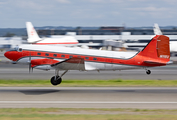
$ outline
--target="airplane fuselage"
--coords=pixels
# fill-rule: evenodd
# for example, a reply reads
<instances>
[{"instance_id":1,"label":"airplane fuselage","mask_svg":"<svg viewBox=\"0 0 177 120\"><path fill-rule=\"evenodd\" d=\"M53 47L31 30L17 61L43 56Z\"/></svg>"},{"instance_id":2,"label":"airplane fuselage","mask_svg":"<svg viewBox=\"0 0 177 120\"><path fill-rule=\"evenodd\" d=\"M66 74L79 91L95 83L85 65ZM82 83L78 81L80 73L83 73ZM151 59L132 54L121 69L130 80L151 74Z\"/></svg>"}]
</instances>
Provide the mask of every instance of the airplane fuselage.
<instances>
[{"instance_id":1,"label":"airplane fuselage","mask_svg":"<svg viewBox=\"0 0 177 120\"><path fill-rule=\"evenodd\" d=\"M136 52L119 52L100 50L83 49L79 48L71 48L55 46L32 45L21 45L23 46L19 46L20 51L12 51L9 54L13 54L13 56L11 55L11 60L20 63L28 64L29 63L29 59L32 60L39 60L40 62L44 61L42 59L47 58L49 63L40 63L35 64L34 66L35 68L47 70L48 69L52 69L52 66L51 68L49 62L50 63L53 63L60 62L73 57L82 58L84 59L85 69L83 70L118 70L129 69L146 67L159 66L158 64L148 65L146 65L148 64L143 62L146 60L154 60L151 58L149 58L145 56L138 55L138 53Z\"/></svg>"}]
</instances>

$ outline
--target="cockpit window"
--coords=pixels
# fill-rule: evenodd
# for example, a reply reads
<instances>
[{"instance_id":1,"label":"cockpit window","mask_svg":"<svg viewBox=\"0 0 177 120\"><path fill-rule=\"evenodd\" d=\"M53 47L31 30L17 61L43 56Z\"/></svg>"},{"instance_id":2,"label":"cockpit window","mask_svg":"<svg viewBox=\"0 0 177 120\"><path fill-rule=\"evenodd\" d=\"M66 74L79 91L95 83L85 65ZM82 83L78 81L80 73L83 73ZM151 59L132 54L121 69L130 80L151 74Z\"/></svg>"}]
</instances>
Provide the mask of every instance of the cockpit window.
<instances>
[{"instance_id":1,"label":"cockpit window","mask_svg":"<svg viewBox=\"0 0 177 120\"><path fill-rule=\"evenodd\" d=\"M17 51L21 52L22 50L22 48L19 48L17 45L16 47L8 51Z\"/></svg>"},{"instance_id":2,"label":"cockpit window","mask_svg":"<svg viewBox=\"0 0 177 120\"><path fill-rule=\"evenodd\" d=\"M21 52L22 52L22 48L19 48L18 51Z\"/></svg>"}]
</instances>

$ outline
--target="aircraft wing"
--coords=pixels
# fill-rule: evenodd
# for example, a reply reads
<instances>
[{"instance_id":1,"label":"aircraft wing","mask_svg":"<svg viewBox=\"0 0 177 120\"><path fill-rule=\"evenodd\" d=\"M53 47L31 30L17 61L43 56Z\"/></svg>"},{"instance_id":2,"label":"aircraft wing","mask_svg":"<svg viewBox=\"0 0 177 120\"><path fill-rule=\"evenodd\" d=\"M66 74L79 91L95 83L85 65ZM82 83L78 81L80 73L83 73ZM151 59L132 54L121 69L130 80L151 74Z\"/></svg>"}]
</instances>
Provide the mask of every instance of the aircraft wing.
<instances>
[{"instance_id":1,"label":"aircraft wing","mask_svg":"<svg viewBox=\"0 0 177 120\"><path fill-rule=\"evenodd\" d=\"M55 69L68 70L85 70L85 63L83 58L73 57L65 60L51 65L51 67L54 67Z\"/></svg>"}]
</instances>

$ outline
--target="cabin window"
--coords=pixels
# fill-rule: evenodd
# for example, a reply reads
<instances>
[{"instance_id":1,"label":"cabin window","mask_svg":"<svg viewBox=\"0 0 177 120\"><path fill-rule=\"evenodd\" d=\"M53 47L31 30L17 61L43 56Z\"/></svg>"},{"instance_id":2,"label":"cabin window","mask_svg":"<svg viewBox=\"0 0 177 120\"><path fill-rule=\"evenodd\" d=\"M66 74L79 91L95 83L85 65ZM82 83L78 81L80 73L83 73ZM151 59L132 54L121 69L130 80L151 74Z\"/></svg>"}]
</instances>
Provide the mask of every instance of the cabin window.
<instances>
[{"instance_id":1,"label":"cabin window","mask_svg":"<svg viewBox=\"0 0 177 120\"><path fill-rule=\"evenodd\" d=\"M61 57L65 57L65 55L61 55Z\"/></svg>"},{"instance_id":2,"label":"cabin window","mask_svg":"<svg viewBox=\"0 0 177 120\"><path fill-rule=\"evenodd\" d=\"M97 60L97 58L93 58L93 60Z\"/></svg>"},{"instance_id":3,"label":"cabin window","mask_svg":"<svg viewBox=\"0 0 177 120\"><path fill-rule=\"evenodd\" d=\"M53 54L54 57L57 57L57 54Z\"/></svg>"},{"instance_id":4,"label":"cabin window","mask_svg":"<svg viewBox=\"0 0 177 120\"><path fill-rule=\"evenodd\" d=\"M69 58L72 58L74 56L69 56Z\"/></svg>"},{"instance_id":5,"label":"cabin window","mask_svg":"<svg viewBox=\"0 0 177 120\"><path fill-rule=\"evenodd\" d=\"M85 57L85 59L89 59L89 57Z\"/></svg>"},{"instance_id":6,"label":"cabin window","mask_svg":"<svg viewBox=\"0 0 177 120\"><path fill-rule=\"evenodd\" d=\"M47 53L44 55L49 56L49 54Z\"/></svg>"},{"instance_id":7,"label":"cabin window","mask_svg":"<svg viewBox=\"0 0 177 120\"><path fill-rule=\"evenodd\" d=\"M37 55L41 55L41 53L37 53Z\"/></svg>"},{"instance_id":8,"label":"cabin window","mask_svg":"<svg viewBox=\"0 0 177 120\"><path fill-rule=\"evenodd\" d=\"M22 52L22 48L19 48L18 51L21 52Z\"/></svg>"}]
</instances>

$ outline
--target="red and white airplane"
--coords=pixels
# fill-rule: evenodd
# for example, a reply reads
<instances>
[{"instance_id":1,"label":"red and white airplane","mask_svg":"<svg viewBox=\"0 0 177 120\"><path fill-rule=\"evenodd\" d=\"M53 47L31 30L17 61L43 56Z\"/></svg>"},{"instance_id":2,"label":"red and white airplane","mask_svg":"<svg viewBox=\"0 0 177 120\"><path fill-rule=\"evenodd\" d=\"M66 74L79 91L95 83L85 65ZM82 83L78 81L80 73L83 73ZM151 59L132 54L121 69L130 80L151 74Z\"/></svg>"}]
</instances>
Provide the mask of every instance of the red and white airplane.
<instances>
[{"instance_id":1,"label":"red and white airplane","mask_svg":"<svg viewBox=\"0 0 177 120\"><path fill-rule=\"evenodd\" d=\"M38 35L31 22L26 22L27 31L28 37L27 42L28 40L28 43L43 45L52 45L50 44L55 45L57 44L62 45L73 45L78 44L77 38L76 40L73 36L65 36L61 38L40 38Z\"/></svg>"},{"instance_id":2,"label":"red and white airplane","mask_svg":"<svg viewBox=\"0 0 177 120\"><path fill-rule=\"evenodd\" d=\"M22 63L29 64L29 69L34 68L38 69L45 70L55 69L55 74L56 75L51 78L51 82L53 85L57 85L61 83L62 79L61 77L69 70L77 70L86 71L93 70L97 71L106 70L119 70L132 69L143 68L145 69L147 74L149 74L152 72L146 68L150 68L148 67L164 66L170 63L170 55L169 42L169 38L163 35L156 35L143 50L137 53L138 52L124 52L106 51L102 50L82 49L78 48L58 47L54 46L32 45L24 45L17 47L14 50L8 51L4 54L7 58L13 61L13 63ZM65 70L64 73L59 76L59 70Z\"/></svg>"}]
</instances>

